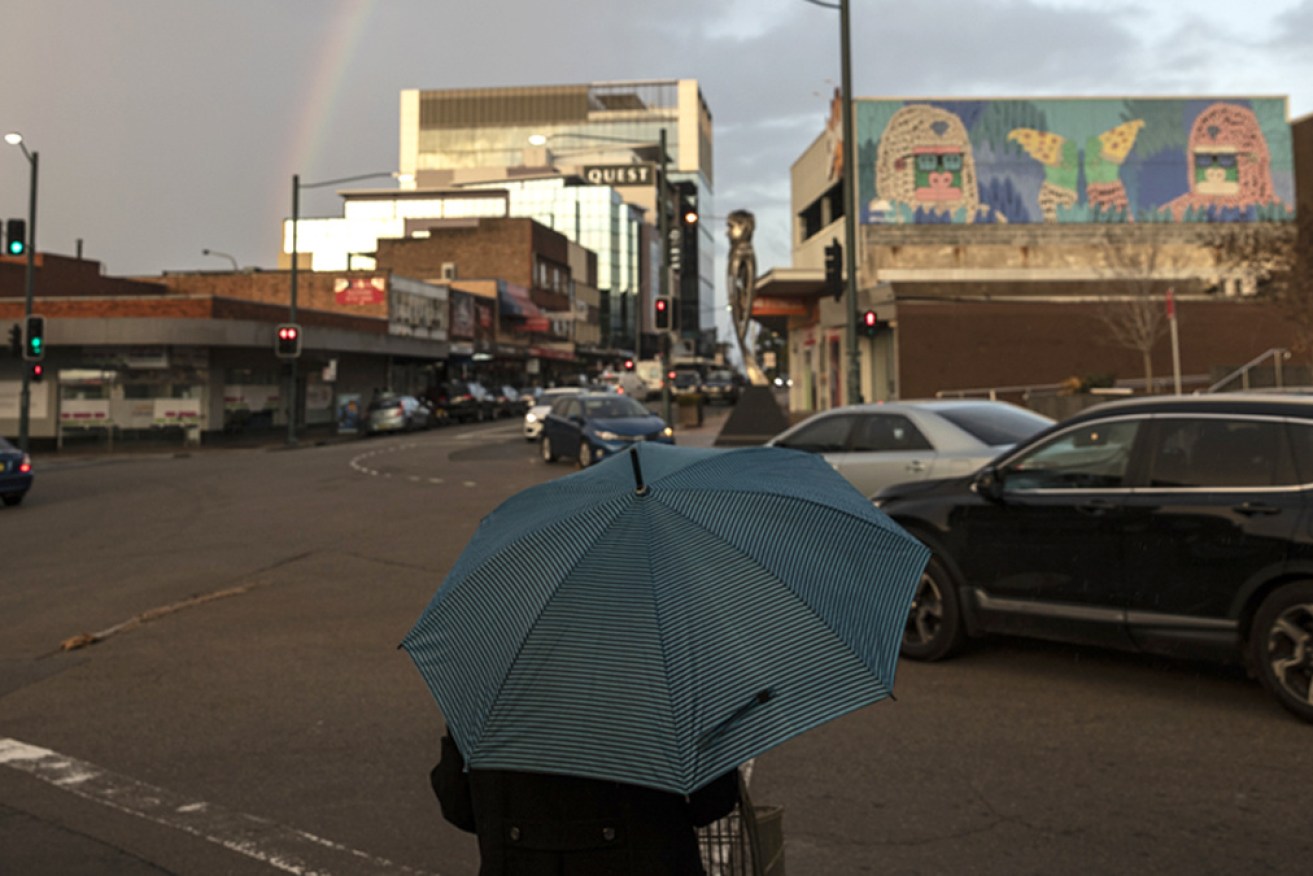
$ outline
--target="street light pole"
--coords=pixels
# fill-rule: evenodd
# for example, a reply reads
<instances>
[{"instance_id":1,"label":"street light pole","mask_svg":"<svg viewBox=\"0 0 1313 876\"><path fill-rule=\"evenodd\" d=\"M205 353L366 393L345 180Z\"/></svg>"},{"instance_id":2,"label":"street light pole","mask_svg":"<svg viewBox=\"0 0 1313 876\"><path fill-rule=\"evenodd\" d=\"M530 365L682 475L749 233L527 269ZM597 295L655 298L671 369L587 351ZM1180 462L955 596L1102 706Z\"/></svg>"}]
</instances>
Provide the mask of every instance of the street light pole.
<instances>
[{"instance_id":1,"label":"street light pole","mask_svg":"<svg viewBox=\"0 0 1313 876\"><path fill-rule=\"evenodd\" d=\"M299 174L292 175L291 263L290 268L289 323L297 323L298 276L298 242L300 189L316 188L385 177L394 177L393 172L376 172L305 184L301 184ZM294 447L297 443L296 421L299 408L298 399L298 358L292 356L289 360L289 389L287 398L288 424L287 444Z\"/></svg>"},{"instance_id":2,"label":"street light pole","mask_svg":"<svg viewBox=\"0 0 1313 876\"><path fill-rule=\"evenodd\" d=\"M843 176L845 215L845 259L847 314L846 342L849 356L849 365L847 373L847 402L851 404L861 403L860 370L860 355L857 347L858 287L856 248L856 187L858 178L852 114L852 101L849 0L840 0L841 38L841 79L843 158Z\"/></svg>"},{"instance_id":3,"label":"street light pole","mask_svg":"<svg viewBox=\"0 0 1313 876\"><path fill-rule=\"evenodd\" d=\"M860 367L860 356L857 344L858 305L857 298L858 287L856 247L857 242L856 191L858 180L852 111L850 9L850 0L839 0L835 3L818 0L806 0L814 5L838 10L840 14L841 60L841 109L845 238L844 254L846 279L845 290L847 299L845 336L848 353L848 364L846 386L848 404L861 402Z\"/></svg>"},{"instance_id":4,"label":"street light pole","mask_svg":"<svg viewBox=\"0 0 1313 876\"><path fill-rule=\"evenodd\" d=\"M34 262L36 247L36 218L39 158L39 152L29 152L20 133L5 134L5 141L20 148L30 165L30 178L27 226L24 318L32 313L34 294ZM30 407L30 369L25 364L21 379L19 444L21 452L28 453L29 445Z\"/></svg>"},{"instance_id":5,"label":"street light pole","mask_svg":"<svg viewBox=\"0 0 1313 876\"><path fill-rule=\"evenodd\" d=\"M657 196L655 200L658 212L658 230L660 241L659 295L670 303L672 325L674 314L679 312L678 303L670 300L670 245L668 209L669 205L668 182L667 134L664 125L659 131L659 167ZM673 426L670 370L674 331L668 328L659 337L659 360L661 364L663 418L668 426Z\"/></svg>"}]
</instances>

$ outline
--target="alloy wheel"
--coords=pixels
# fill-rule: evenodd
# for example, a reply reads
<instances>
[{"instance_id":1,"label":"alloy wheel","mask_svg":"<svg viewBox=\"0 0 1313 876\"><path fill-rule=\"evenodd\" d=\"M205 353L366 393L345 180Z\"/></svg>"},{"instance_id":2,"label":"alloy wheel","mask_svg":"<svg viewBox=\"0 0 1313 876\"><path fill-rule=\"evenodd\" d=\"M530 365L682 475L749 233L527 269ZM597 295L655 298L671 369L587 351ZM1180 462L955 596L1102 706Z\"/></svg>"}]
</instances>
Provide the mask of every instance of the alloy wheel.
<instances>
[{"instance_id":1,"label":"alloy wheel","mask_svg":"<svg viewBox=\"0 0 1313 876\"><path fill-rule=\"evenodd\" d=\"M903 637L904 644L924 645L932 642L943 624L944 614L944 604L943 595L934 577L927 572L923 572L911 606Z\"/></svg>"},{"instance_id":2,"label":"alloy wheel","mask_svg":"<svg viewBox=\"0 0 1313 876\"><path fill-rule=\"evenodd\" d=\"M1266 657L1271 677L1292 699L1313 706L1313 603L1298 603L1286 607L1272 622L1267 633Z\"/></svg>"}]
</instances>

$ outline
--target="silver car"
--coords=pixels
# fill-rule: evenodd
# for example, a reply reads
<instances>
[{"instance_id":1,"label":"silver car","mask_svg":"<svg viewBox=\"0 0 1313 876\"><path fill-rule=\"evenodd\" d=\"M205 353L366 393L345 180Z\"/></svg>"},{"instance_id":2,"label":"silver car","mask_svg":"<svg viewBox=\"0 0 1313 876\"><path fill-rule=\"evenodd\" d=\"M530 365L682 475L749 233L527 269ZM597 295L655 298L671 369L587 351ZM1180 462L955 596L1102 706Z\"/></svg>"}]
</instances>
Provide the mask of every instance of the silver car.
<instances>
[{"instance_id":1,"label":"silver car","mask_svg":"<svg viewBox=\"0 0 1313 876\"><path fill-rule=\"evenodd\" d=\"M892 402L841 407L818 413L769 440L768 445L822 454L828 463L868 497L895 483L970 474L1017 443L1055 423L1051 418L1010 403L997 401L936 399Z\"/></svg>"},{"instance_id":2,"label":"silver car","mask_svg":"<svg viewBox=\"0 0 1313 876\"><path fill-rule=\"evenodd\" d=\"M411 395L384 394L375 398L369 405L366 420L366 428L368 435L392 431L407 431L432 428L434 420L433 414L428 405Z\"/></svg>"}]
</instances>

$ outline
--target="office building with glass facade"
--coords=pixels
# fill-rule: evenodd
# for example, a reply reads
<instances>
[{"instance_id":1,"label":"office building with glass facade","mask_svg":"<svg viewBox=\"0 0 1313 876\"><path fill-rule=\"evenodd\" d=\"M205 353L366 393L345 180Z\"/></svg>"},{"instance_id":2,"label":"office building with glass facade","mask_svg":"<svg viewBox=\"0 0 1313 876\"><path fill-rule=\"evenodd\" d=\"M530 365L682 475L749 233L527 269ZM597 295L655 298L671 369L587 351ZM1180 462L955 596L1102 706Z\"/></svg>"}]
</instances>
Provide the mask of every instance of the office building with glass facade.
<instances>
[{"instance_id":1,"label":"office building with glass facade","mask_svg":"<svg viewBox=\"0 0 1313 876\"><path fill-rule=\"evenodd\" d=\"M605 333L618 347L633 339L636 325L650 333L652 293L659 288L658 183L663 139L667 180L681 186L699 214L713 213L713 120L696 80L654 80L550 86L403 91L401 95L399 170L402 187L420 190L472 186L502 188L511 192L511 215L532 217L598 253ZM715 342L714 242L706 222L686 231L679 242L683 269L672 293L678 301L681 337Z\"/></svg>"}]
</instances>

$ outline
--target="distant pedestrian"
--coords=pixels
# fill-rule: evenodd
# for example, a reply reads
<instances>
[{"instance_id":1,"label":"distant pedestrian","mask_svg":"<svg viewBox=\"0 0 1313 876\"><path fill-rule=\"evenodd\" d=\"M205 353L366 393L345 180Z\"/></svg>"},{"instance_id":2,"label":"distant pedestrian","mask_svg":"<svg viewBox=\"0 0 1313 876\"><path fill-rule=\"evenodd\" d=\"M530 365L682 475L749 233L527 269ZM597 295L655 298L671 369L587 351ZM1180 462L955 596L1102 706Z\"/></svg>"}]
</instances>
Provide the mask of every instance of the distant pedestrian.
<instances>
[{"instance_id":1,"label":"distant pedestrian","mask_svg":"<svg viewBox=\"0 0 1313 876\"><path fill-rule=\"evenodd\" d=\"M695 830L728 815L739 801L737 770L729 772L688 796L617 782L573 776L499 770L468 769L453 738L443 735L441 759L430 775L444 818L458 828L478 835L481 861L480 876L603 876L700 876L704 873Z\"/></svg>"}]
</instances>

